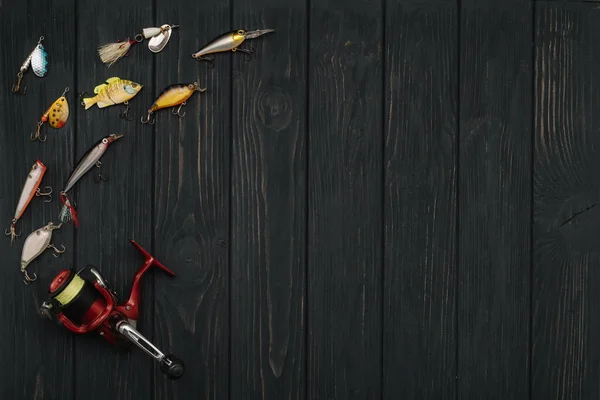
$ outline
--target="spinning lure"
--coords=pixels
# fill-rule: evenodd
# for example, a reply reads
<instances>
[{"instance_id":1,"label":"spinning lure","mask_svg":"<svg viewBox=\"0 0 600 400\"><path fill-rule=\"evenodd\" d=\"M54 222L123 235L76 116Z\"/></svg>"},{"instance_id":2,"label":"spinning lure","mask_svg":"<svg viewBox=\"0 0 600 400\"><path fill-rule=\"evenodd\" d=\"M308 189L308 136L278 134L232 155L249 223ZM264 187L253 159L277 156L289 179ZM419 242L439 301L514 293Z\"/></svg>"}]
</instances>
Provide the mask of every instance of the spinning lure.
<instances>
[{"instance_id":1,"label":"spinning lure","mask_svg":"<svg viewBox=\"0 0 600 400\"><path fill-rule=\"evenodd\" d=\"M64 126L69 116L69 107L65 95L69 90L68 86L62 94L47 110L42 116L37 125L37 129L36 133L30 135L30 139L33 141L38 140L42 142L46 142L46 135L42 137L40 131L42 126L45 122L49 122L50 126L56 129L58 129Z\"/></svg>"},{"instance_id":2,"label":"spinning lure","mask_svg":"<svg viewBox=\"0 0 600 400\"><path fill-rule=\"evenodd\" d=\"M13 217L10 228L5 231L6 235L11 237L11 244L16 237L20 236L20 233L16 235L15 228L16 224L23 214L28 205L34 196L49 196L51 199L52 188L46 187L47 191L46 193L42 193L39 187L40 185L46 170L46 166L40 161L38 159L32 167L28 175ZM45 202L51 201L50 199Z\"/></svg>"},{"instance_id":3,"label":"spinning lure","mask_svg":"<svg viewBox=\"0 0 600 400\"><path fill-rule=\"evenodd\" d=\"M46 249L51 248L54 250L53 256L57 257L65 251L65 247L61 244L62 250L60 250L50 243L52 238L52 231L59 228L63 225L61 224L56 225L51 222L45 226L38 229L31 233L26 239L23 246L21 258L21 263L20 267L21 271L24 275L24 283L28 285L37 279L37 275L34 273L32 278L28 273L26 269L29 264L43 253Z\"/></svg>"},{"instance_id":4,"label":"spinning lure","mask_svg":"<svg viewBox=\"0 0 600 400\"><path fill-rule=\"evenodd\" d=\"M94 146L89 149L81 159L71 174L64 188L60 193L61 202L63 203L59 218L62 223L72 221L78 228L78 219L76 211L72 203L67 196L67 192L95 165L98 170L98 176L95 180L98 182L107 180L101 173L101 169L102 163L99 161L108 148L110 144L124 136L122 135L111 134L97 142Z\"/></svg>"},{"instance_id":5,"label":"spinning lure","mask_svg":"<svg viewBox=\"0 0 600 400\"><path fill-rule=\"evenodd\" d=\"M41 36L36 47L34 49L29 55L23 63L17 75L18 79L17 83L12 88L12 92L15 93L26 94L26 86L21 92L20 87L24 73L29 69L30 65L35 75L39 77L44 77L46 74L48 65L47 54L41 42L45 39Z\"/></svg>"},{"instance_id":6,"label":"spinning lure","mask_svg":"<svg viewBox=\"0 0 600 400\"><path fill-rule=\"evenodd\" d=\"M128 37L125 41L120 41L103 45L98 48L98 53L103 63L108 64L109 67L121 58L126 55L132 45L142 42L145 39L149 39L148 46L149 50L155 53L162 51L170 39L173 28L178 28L178 25L173 25L165 24L160 27L155 27L145 28L131 40Z\"/></svg>"},{"instance_id":7,"label":"spinning lure","mask_svg":"<svg viewBox=\"0 0 600 400\"><path fill-rule=\"evenodd\" d=\"M111 77L106 80L106 82L99 85L94 88L94 92L96 96L89 98L84 98L81 104L85 107L86 111L96 103L99 109L118 104L123 104L127 107L120 115L120 117L130 120L134 119L128 117L129 105L129 100L136 96L143 87L144 86L135 82L115 77Z\"/></svg>"},{"instance_id":8,"label":"spinning lure","mask_svg":"<svg viewBox=\"0 0 600 400\"><path fill-rule=\"evenodd\" d=\"M148 114L145 120L141 117L141 123L153 125L155 120L151 118L152 114L157 110L165 108L179 106L176 111L174 108L171 112L181 118L185 117L185 112L181 114L181 109L186 103L186 102L196 91L201 92L205 92L207 88L201 88L197 82L195 82L188 84L175 84L166 88L153 103L148 111Z\"/></svg>"},{"instance_id":9,"label":"spinning lure","mask_svg":"<svg viewBox=\"0 0 600 400\"><path fill-rule=\"evenodd\" d=\"M239 51L245 53L246 59L251 59L253 51L253 49L243 49L238 47L246 40L253 39L268 33L274 32L274 29L265 29L250 31L240 30L229 32L218 37L197 52L191 55L195 60L204 60L213 62L215 53L230 51L234 52Z\"/></svg>"}]
</instances>

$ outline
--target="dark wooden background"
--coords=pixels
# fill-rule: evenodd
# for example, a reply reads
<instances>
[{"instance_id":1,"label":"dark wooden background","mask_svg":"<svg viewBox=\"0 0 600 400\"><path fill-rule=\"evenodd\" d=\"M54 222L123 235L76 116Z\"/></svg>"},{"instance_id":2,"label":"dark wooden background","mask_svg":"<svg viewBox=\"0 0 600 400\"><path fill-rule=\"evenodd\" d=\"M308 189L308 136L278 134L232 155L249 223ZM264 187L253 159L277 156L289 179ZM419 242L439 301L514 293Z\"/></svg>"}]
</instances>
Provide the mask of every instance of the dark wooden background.
<instances>
[{"instance_id":1,"label":"dark wooden background","mask_svg":"<svg viewBox=\"0 0 600 400\"><path fill-rule=\"evenodd\" d=\"M0 207L7 227L28 170L38 156L49 168L44 182L59 192L75 162L95 141L110 133L126 134L102 159L109 181L98 186L89 174L73 190L82 226L56 230L54 242L69 249L59 260L46 253L29 267L41 278L28 288L20 282L19 257L26 234L50 221L56 221L61 202L34 200L20 222L24 235L11 247L8 238L0 241L0 398L5 399L529 399L597 399L600 395L600 221L600 39L600 3L591 1L387 0L254 0L0 1ZM156 271L145 280L140 330L164 350L179 355L187 365L186 376L176 383L165 379L151 359L136 348L122 355L96 336L75 336L36 314L52 277L62 268L95 264L124 298L141 259L127 239L135 239L178 274L174 279ZM118 119L119 107L83 110L76 94L93 88L112 75L143 83L144 89L131 103L136 121ZM99 61L95 47L163 23L180 24L165 50L155 56L143 45L109 69ZM220 33L238 29L274 28L277 32L248 43L256 49L254 61L246 62L241 54L220 54L213 69L192 59L190 55ZM209 90L190 99L182 121L163 110L152 128L138 122L160 90L170 84L197 80ZM64 129L49 132L45 145L28 139L40 116L68 85L71 116ZM9 92L21 64L42 34L50 57L50 72L43 80L26 73L27 96Z\"/></svg>"}]
</instances>

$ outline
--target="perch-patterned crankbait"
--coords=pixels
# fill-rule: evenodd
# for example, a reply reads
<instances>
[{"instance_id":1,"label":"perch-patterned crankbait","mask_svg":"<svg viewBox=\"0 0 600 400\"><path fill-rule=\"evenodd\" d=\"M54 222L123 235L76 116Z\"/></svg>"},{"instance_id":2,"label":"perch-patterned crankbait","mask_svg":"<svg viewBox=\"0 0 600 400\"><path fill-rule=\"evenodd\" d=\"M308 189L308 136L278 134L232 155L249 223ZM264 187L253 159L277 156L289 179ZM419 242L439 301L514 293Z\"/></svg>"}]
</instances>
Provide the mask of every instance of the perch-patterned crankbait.
<instances>
[{"instance_id":1,"label":"perch-patterned crankbait","mask_svg":"<svg viewBox=\"0 0 600 400\"><path fill-rule=\"evenodd\" d=\"M160 27L156 27L144 28L140 34L135 35L133 41L128 38L125 40L107 44L98 47L98 53L103 63L107 64L110 67L121 58L126 55L132 45L142 42L145 39L149 39L148 46L149 50L155 53L162 51L170 39L172 33L172 29L180 27L177 25L164 24Z\"/></svg>"},{"instance_id":2,"label":"perch-patterned crankbait","mask_svg":"<svg viewBox=\"0 0 600 400\"><path fill-rule=\"evenodd\" d=\"M274 32L274 29L265 29L261 30L257 30L251 31L239 30L227 33L220 36L192 55L193 58L197 60L201 60L214 61L214 56L206 57L215 53L231 51L235 52L238 51L245 53L245 57L251 58L254 49L243 49L238 47L246 40L253 39L268 33Z\"/></svg>"},{"instance_id":3,"label":"perch-patterned crankbait","mask_svg":"<svg viewBox=\"0 0 600 400\"><path fill-rule=\"evenodd\" d=\"M21 258L20 268L25 278L24 283L28 285L29 284L37 279L37 275L34 273L32 278L28 273L26 269L28 265L48 248L52 248L54 251L53 255L57 257L65 251L65 247L62 245L62 250L60 250L50 243L52 238L52 231L59 228L63 225L61 224L56 225L51 222L31 233L26 239L23 246Z\"/></svg>"},{"instance_id":4,"label":"perch-patterned crankbait","mask_svg":"<svg viewBox=\"0 0 600 400\"><path fill-rule=\"evenodd\" d=\"M141 123L154 124L155 120L151 118L152 114L157 110L165 108L179 106L176 111L174 108L171 112L181 118L186 114L181 112L181 108L186 104L186 102L196 91L201 92L205 92L207 88L201 88L197 82L194 82L189 84L175 84L166 88L153 103L148 111L148 114L145 120L141 117Z\"/></svg>"},{"instance_id":5,"label":"perch-patterned crankbait","mask_svg":"<svg viewBox=\"0 0 600 400\"><path fill-rule=\"evenodd\" d=\"M124 104L126 107L125 111L120 114L120 117L130 120L134 117L128 119L129 101L139 93L144 86L130 80L127 80L116 77L111 77L106 80L106 82L99 85L94 88L94 92L96 96L89 98L84 98L81 103L85 108L87 110L95 104L97 104L98 108L102 108L118 104Z\"/></svg>"},{"instance_id":6,"label":"perch-patterned crankbait","mask_svg":"<svg viewBox=\"0 0 600 400\"><path fill-rule=\"evenodd\" d=\"M110 144L123 137L123 135L111 134L97 142L94 146L89 149L81 159L71 174L64 188L60 193L60 196L63 206L60 212L60 221L63 223L72 221L78 228L78 219L76 210L67 196L67 192L95 165L98 170L98 177L95 179L97 183L102 180L107 180L101 173L101 167L102 163L99 161L108 148Z\"/></svg>"},{"instance_id":7,"label":"perch-patterned crankbait","mask_svg":"<svg viewBox=\"0 0 600 400\"><path fill-rule=\"evenodd\" d=\"M46 135L42 137L40 131L42 126L45 122L49 122L50 126L56 129L58 129L64 126L69 116L69 107L65 95L69 90L68 86L62 94L46 111L42 116L37 125L37 131L29 137L33 141L38 140L42 142L46 142Z\"/></svg>"},{"instance_id":8,"label":"perch-patterned crankbait","mask_svg":"<svg viewBox=\"0 0 600 400\"><path fill-rule=\"evenodd\" d=\"M15 93L26 94L26 86L21 92L20 89L21 82L24 74L29 68L31 66L35 75L39 77L44 77L46 74L48 65L47 54L41 42L45 39L41 36L36 47L29 55L23 63L17 75L18 79L17 83L12 88L12 92Z\"/></svg>"},{"instance_id":9,"label":"perch-patterned crankbait","mask_svg":"<svg viewBox=\"0 0 600 400\"><path fill-rule=\"evenodd\" d=\"M32 167L28 175L13 217L10 228L5 231L6 235L11 237L11 242L20 235L15 233L15 226L34 196L47 196L51 198L52 188L46 187L47 191L46 193L42 193L39 187L40 185L46 170L46 166L40 161L38 159ZM46 202L52 201L50 199Z\"/></svg>"}]
</instances>

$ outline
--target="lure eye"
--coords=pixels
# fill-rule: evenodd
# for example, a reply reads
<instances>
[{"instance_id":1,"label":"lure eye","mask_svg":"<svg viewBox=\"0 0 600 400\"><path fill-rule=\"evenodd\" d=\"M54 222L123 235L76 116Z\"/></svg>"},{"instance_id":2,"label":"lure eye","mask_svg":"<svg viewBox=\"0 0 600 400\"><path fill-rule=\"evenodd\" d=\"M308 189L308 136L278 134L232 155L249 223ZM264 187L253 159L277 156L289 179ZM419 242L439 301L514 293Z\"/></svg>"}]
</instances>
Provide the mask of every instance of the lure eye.
<instances>
[{"instance_id":1,"label":"lure eye","mask_svg":"<svg viewBox=\"0 0 600 400\"><path fill-rule=\"evenodd\" d=\"M102 143L105 144L109 143L108 142L108 141L105 137L103 140L102 138Z\"/></svg>"},{"instance_id":2,"label":"lure eye","mask_svg":"<svg viewBox=\"0 0 600 400\"><path fill-rule=\"evenodd\" d=\"M138 84L136 83L132 83L131 87L132 86L134 88L138 87Z\"/></svg>"},{"instance_id":3,"label":"lure eye","mask_svg":"<svg viewBox=\"0 0 600 400\"><path fill-rule=\"evenodd\" d=\"M194 89L194 85L192 84L188 84L188 89L193 90Z\"/></svg>"},{"instance_id":4,"label":"lure eye","mask_svg":"<svg viewBox=\"0 0 600 400\"><path fill-rule=\"evenodd\" d=\"M237 34L241 36L244 36L245 35L245 31L243 30L238 30Z\"/></svg>"}]
</instances>

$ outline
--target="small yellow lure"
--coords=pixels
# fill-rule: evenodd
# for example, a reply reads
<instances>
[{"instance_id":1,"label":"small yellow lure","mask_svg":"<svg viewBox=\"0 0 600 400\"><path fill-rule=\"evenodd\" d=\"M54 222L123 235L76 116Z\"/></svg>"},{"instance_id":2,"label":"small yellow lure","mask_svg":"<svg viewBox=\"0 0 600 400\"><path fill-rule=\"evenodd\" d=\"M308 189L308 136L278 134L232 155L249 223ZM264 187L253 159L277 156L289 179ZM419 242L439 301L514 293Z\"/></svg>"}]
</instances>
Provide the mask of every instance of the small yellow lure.
<instances>
[{"instance_id":1,"label":"small yellow lure","mask_svg":"<svg viewBox=\"0 0 600 400\"><path fill-rule=\"evenodd\" d=\"M173 108L172 113L182 118L185 116L185 112L181 113L181 109L186 103L186 102L196 91L200 92L204 92L208 89L199 87L198 81L188 84L174 84L167 87L154 102L148 111L149 112L145 120L142 116L141 123L153 125L156 119L151 119L152 114L157 110L165 108L179 106L176 110Z\"/></svg>"},{"instance_id":2,"label":"small yellow lure","mask_svg":"<svg viewBox=\"0 0 600 400\"><path fill-rule=\"evenodd\" d=\"M45 112L38 123L36 132L30 135L30 139L34 141L38 140L42 142L46 141L47 136L45 134L42 138L41 131L41 127L47 121L52 128L59 129L64 126L69 116L69 106L65 96L69 89L67 86L62 94Z\"/></svg>"}]
</instances>

